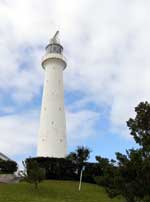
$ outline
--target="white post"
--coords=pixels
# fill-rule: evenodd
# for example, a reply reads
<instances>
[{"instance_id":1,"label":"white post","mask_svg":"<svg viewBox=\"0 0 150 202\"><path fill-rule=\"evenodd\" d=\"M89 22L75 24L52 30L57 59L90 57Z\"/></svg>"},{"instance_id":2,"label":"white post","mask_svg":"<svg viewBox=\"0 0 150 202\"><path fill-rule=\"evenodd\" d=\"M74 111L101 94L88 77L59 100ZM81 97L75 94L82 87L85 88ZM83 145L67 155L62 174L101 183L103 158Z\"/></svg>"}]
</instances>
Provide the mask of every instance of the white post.
<instances>
[{"instance_id":1,"label":"white post","mask_svg":"<svg viewBox=\"0 0 150 202\"><path fill-rule=\"evenodd\" d=\"M80 177L79 188L79 192L81 189L82 177L82 173L83 171L81 169Z\"/></svg>"},{"instance_id":2,"label":"white post","mask_svg":"<svg viewBox=\"0 0 150 202\"><path fill-rule=\"evenodd\" d=\"M79 186L79 192L81 189L82 181L83 171L85 168L86 167L82 167L80 175L80 179Z\"/></svg>"}]
</instances>

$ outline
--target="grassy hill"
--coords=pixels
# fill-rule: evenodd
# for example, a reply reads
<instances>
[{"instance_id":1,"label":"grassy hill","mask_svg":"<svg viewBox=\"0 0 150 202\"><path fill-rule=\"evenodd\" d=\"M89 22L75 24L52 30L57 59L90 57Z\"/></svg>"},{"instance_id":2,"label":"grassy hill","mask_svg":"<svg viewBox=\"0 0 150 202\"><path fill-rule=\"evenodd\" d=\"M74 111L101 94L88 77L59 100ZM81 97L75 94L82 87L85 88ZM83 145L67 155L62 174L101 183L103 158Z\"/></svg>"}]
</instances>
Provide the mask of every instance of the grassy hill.
<instances>
[{"instance_id":1,"label":"grassy hill","mask_svg":"<svg viewBox=\"0 0 150 202\"><path fill-rule=\"evenodd\" d=\"M0 202L122 202L124 201L118 198L113 199L109 199L105 192L103 188L96 185L85 183L82 184L82 188L80 192L78 190L78 184L77 182L65 181L56 181L52 180L54 181L46 181L40 184L39 189L40 190L35 190L33 186L33 185L25 183L13 184L0 184Z\"/></svg>"}]
</instances>

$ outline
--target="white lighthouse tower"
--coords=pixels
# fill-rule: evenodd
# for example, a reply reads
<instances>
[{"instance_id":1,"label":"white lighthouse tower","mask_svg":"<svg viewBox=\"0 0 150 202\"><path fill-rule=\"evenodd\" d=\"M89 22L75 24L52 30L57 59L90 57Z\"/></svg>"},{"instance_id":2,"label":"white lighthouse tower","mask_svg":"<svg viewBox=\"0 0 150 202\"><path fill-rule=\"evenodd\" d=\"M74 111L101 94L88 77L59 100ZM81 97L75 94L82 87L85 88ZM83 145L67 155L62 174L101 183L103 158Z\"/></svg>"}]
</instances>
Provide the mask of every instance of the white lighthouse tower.
<instances>
[{"instance_id":1,"label":"white lighthouse tower","mask_svg":"<svg viewBox=\"0 0 150 202\"><path fill-rule=\"evenodd\" d=\"M58 158L66 156L67 149L66 138L66 126L64 106L64 100L63 77L63 71L67 65L65 59L63 55L63 48L60 44L58 38L58 30L52 39L51 39L49 43L46 47L46 53L42 61L42 67L44 68L45 72L44 88L43 93L41 113L40 121L40 125L38 141L38 153L37 151L38 156L47 157L56 157Z\"/></svg>"}]
</instances>

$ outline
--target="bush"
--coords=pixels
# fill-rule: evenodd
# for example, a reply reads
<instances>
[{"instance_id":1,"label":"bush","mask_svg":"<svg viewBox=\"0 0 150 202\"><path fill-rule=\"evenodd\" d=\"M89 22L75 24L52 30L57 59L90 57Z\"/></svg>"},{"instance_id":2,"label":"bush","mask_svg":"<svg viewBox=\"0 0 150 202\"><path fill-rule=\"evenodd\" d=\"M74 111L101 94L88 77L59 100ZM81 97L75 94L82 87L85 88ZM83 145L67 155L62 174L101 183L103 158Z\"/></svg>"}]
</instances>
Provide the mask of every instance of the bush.
<instances>
[{"instance_id":1,"label":"bush","mask_svg":"<svg viewBox=\"0 0 150 202\"><path fill-rule=\"evenodd\" d=\"M46 179L50 179L67 180L79 180L80 178L80 171L78 174L78 167L75 163L70 160L63 158L57 158L41 157L37 157L35 158L29 158L25 160L26 164L27 172L30 168L30 164L31 166L32 161L36 161L38 164L40 168L44 168L45 170ZM100 173L99 163L84 163L85 169L83 172L83 180L84 182L95 183L94 177L99 175Z\"/></svg>"},{"instance_id":2,"label":"bush","mask_svg":"<svg viewBox=\"0 0 150 202\"><path fill-rule=\"evenodd\" d=\"M99 163L85 163L84 166L85 164L85 169L83 173L83 180L84 182L95 183L95 176L101 175L100 174L100 168L98 164Z\"/></svg>"},{"instance_id":3,"label":"bush","mask_svg":"<svg viewBox=\"0 0 150 202\"><path fill-rule=\"evenodd\" d=\"M0 173L5 174L12 174L17 171L18 167L16 162L15 161L7 160L7 161L0 159Z\"/></svg>"},{"instance_id":4,"label":"bush","mask_svg":"<svg viewBox=\"0 0 150 202\"><path fill-rule=\"evenodd\" d=\"M32 161L34 160L30 161L30 164L28 164L28 171L27 168L26 162L27 161L23 162L24 168L25 170L23 174L24 176L24 180L25 180L30 183L34 184L35 188L38 189L38 184L44 180L45 178L45 169L40 167L39 166L36 160Z\"/></svg>"},{"instance_id":5,"label":"bush","mask_svg":"<svg viewBox=\"0 0 150 202\"><path fill-rule=\"evenodd\" d=\"M78 179L78 177L76 173L76 168L75 164L70 161L63 158L56 158L42 157L39 157L35 158L29 158L25 160L27 168L27 172L29 170L31 162L34 161L36 161L40 167L45 169L46 179L51 179L68 180L74 180Z\"/></svg>"}]
</instances>

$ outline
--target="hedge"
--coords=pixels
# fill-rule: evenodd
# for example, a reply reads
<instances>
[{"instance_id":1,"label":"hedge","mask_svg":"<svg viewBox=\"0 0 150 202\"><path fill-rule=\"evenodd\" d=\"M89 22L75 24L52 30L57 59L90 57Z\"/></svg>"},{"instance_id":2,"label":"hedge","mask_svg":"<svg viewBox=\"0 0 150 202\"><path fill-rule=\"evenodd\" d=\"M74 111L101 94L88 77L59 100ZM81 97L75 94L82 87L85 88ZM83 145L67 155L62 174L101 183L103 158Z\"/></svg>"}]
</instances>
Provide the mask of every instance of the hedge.
<instances>
[{"instance_id":1,"label":"hedge","mask_svg":"<svg viewBox=\"0 0 150 202\"><path fill-rule=\"evenodd\" d=\"M18 167L16 162L11 160L7 160L7 161L0 159L0 173L3 174L12 174L17 171Z\"/></svg>"},{"instance_id":2,"label":"hedge","mask_svg":"<svg viewBox=\"0 0 150 202\"><path fill-rule=\"evenodd\" d=\"M27 172L30 167L30 162L36 160L39 166L40 167L45 169L46 173L46 179L50 179L69 180L79 180L80 177L77 171L78 167L78 165L77 165L71 161L64 158L58 158L40 157L37 157L33 158L26 158ZM83 173L83 181L86 182L95 183L94 178L95 176L100 175L100 171L99 167L97 163L85 163L85 169Z\"/></svg>"}]
</instances>

